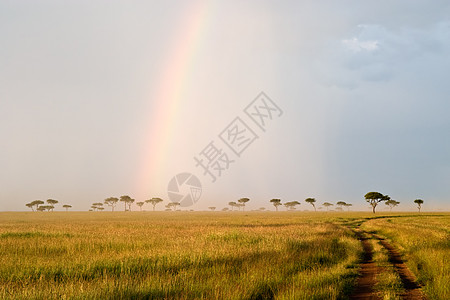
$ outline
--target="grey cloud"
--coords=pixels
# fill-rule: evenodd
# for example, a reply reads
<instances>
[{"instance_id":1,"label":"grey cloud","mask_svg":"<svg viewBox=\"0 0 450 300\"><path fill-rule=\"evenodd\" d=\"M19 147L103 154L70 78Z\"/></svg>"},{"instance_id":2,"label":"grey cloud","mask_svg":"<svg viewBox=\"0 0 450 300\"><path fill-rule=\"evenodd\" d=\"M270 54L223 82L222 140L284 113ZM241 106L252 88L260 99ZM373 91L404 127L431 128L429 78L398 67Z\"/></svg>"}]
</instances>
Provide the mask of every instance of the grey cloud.
<instances>
[{"instance_id":1,"label":"grey cloud","mask_svg":"<svg viewBox=\"0 0 450 300\"><path fill-rule=\"evenodd\" d=\"M366 81L387 81L407 70L410 71L409 66L417 64L417 73L439 67L441 60L448 60L448 53L450 46L450 23L446 21L441 21L426 29L406 28L391 30L379 24L359 24L354 30L346 36L333 42L330 48L324 55L323 61L318 64L321 75L327 85L335 85L345 88L354 88ZM319 67L327 65L327 68Z\"/></svg>"}]
</instances>

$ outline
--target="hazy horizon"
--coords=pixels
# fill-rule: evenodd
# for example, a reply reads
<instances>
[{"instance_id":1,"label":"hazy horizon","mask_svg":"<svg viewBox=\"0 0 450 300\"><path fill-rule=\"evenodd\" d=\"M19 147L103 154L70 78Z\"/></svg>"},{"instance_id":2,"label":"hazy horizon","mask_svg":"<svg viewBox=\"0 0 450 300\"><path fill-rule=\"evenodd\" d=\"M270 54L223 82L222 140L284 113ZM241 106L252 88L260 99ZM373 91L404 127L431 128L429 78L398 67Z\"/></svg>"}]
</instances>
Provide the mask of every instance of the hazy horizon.
<instances>
[{"instance_id":1,"label":"hazy horizon","mask_svg":"<svg viewBox=\"0 0 450 300\"><path fill-rule=\"evenodd\" d=\"M395 212L416 210L413 199L424 199L422 211L450 211L450 205L450 100L450 84L450 3L446 1L348 1L178 1L125 2L119 1L0 1L0 206L0 211L27 211L25 204L34 200L57 199L61 204L70 204L76 212L88 210L92 203L127 194L138 201L159 197L169 201L168 184L175 175L188 172L201 181L201 197L195 204L182 209L206 210L211 205L220 209L244 196L250 198L247 209L272 208L268 200L279 197L283 202L298 200L301 204L298 210L310 209L303 199L314 196L318 203L343 201L353 204L352 211L369 211L364 195L372 190L387 194L400 203ZM205 174L198 162L211 142L218 148L222 166L228 158L228 170L209 169L217 178ZM265 117L251 115L252 103L262 91L272 111L257 105ZM238 151L225 143L236 128L246 129L247 136L233 139ZM386 205L377 206L380 213Z\"/></svg>"}]
</instances>

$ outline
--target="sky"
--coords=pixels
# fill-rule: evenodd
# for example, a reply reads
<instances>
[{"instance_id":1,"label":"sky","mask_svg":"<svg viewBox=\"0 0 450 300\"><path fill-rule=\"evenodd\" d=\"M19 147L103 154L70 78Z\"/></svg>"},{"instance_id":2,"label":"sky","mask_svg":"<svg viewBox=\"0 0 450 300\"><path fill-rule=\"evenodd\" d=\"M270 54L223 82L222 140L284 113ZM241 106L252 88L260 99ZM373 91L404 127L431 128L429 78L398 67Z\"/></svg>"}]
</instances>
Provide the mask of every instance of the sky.
<instances>
[{"instance_id":1,"label":"sky","mask_svg":"<svg viewBox=\"0 0 450 300\"><path fill-rule=\"evenodd\" d=\"M138 201L159 197L169 204L168 184L179 174L187 173L201 183L201 197L182 209L204 210L211 206L221 209L229 202L248 196L247 209L272 208L268 200L301 201L300 210L313 209L303 199L314 196L318 203L343 201L353 204L353 210L370 210L363 196L370 191L378 191L400 202L398 210L415 210L414 199L424 199L424 211L450 210L450 84L450 2L437 0L369 1L348 0L344 1L197 1L12 1L0 0L0 211L22 211L28 202L52 198L81 211L109 197L130 196ZM178 181L180 195L191 194L193 185Z\"/></svg>"}]
</instances>

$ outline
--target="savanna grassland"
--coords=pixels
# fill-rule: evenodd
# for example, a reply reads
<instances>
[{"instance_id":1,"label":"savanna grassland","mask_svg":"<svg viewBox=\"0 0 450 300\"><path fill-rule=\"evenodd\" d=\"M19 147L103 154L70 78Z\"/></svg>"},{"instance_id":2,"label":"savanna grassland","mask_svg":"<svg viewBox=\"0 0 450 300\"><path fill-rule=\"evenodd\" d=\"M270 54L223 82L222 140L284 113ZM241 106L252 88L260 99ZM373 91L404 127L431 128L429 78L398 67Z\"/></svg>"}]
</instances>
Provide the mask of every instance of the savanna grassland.
<instances>
[{"instance_id":1,"label":"savanna grassland","mask_svg":"<svg viewBox=\"0 0 450 300\"><path fill-rule=\"evenodd\" d=\"M374 215L366 213L242 212L64 212L30 213L0 213L0 298L5 299L236 299L347 299L356 284L362 249L361 244L348 224L357 223L369 230L385 235L404 252L412 269L417 275L430 299L444 299L448 289L438 287L449 280L449 214L430 216L404 215L391 215L387 218L369 220ZM380 294L397 296L402 288L388 283L380 286Z\"/></svg>"}]
</instances>

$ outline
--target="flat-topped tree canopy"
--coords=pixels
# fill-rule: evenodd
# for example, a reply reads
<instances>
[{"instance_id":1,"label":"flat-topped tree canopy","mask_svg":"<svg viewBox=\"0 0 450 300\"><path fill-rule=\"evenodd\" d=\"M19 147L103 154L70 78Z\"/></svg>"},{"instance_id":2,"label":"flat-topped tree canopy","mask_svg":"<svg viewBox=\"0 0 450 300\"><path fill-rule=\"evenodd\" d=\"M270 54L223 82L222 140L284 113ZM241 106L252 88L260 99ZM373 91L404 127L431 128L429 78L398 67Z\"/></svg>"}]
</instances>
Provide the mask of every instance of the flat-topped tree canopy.
<instances>
[{"instance_id":1,"label":"flat-topped tree canopy","mask_svg":"<svg viewBox=\"0 0 450 300\"><path fill-rule=\"evenodd\" d=\"M364 196L366 200L372 207L373 213L375 213L375 209L378 204L379 203L383 201L387 201L391 199L388 195L383 195L382 193L376 192L369 192Z\"/></svg>"}]
</instances>

